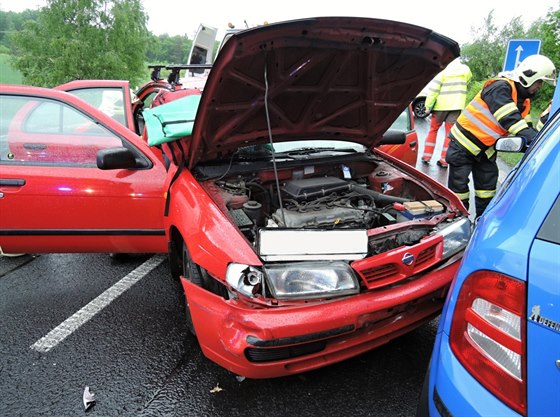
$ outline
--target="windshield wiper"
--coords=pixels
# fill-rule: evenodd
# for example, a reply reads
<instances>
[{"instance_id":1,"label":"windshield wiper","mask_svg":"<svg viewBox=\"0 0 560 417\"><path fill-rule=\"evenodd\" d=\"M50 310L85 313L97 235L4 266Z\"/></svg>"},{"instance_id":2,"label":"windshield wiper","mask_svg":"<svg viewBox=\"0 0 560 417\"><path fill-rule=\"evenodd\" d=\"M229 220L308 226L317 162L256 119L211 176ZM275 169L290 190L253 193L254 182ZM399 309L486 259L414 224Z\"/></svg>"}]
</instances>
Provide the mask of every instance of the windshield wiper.
<instances>
[{"instance_id":1,"label":"windshield wiper","mask_svg":"<svg viewBox=\"0 0 560 417\"><path fill-rule=\"evenodd\" d=\"M316 153L328 152L347 153L355 153L358 151L353 148L346 148L324 147L304 147L282 152L277 152L276 155L306 155Z\"/></svg>"}]
</instances>

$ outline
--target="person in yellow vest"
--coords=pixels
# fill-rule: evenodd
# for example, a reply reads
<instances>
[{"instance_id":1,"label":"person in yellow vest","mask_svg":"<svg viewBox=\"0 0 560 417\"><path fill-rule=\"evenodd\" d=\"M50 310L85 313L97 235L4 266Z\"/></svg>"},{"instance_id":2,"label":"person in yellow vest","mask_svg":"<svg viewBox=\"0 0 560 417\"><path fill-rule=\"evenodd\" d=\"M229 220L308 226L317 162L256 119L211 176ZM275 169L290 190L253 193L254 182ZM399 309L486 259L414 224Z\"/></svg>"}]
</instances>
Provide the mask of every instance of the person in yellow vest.
<instances>
[{"instance_id":1,"label":"person in yellow vest","mask_svg":"<svg viewBox=\"0 0 560 417\"><path fill-rule=\"evenodd\" d=\"M500 73L498 77L487 81L481 90L465 108L450 131L450 143L446 158L449 165L448 187L459 196L466 208L469 209L469 176L472 172L475 197L476 217L480 217L495 194L499 171L496 161L497 154L494 146L498 138L506 136L519 136L524 138L527 148L537 133L537 130L530 126L524 118L530 113L530 100L546 81L554 86L556 81L555 67L550 59L542 55L532 55L524 59L513 71Z\"/></svg>"},{"instance_id":2,"label":"person in yellow vest","mask_svg":"<svg viewBox=\"0 0 560 417\"><path fill-rule=\"evenodd\" d=\"M422 159L422 163L429 164L433 156L436 145L437 136L441 126L445 123L445 134L440 157L436 164L447 169L447 163L445 159L449 143L449 132L466 103L467 85L472 77L471 69L465 64L460 61L460 58L456 58L441 72L430 82L425 102L426 112L432 115L429 130L425 142Z\"/></svg>"},{"instance_id":3,"label":"person in yellow vest","mask_svg":"<svg viewBox=\"0 0 560 417\"><path fill-rule=\"evenodd\" d=\"M552 99L549 103L549 104L546 109L542 112L537 123L536 129L538 130L536 131L540 131L548 119L551 108L552 103Z\"/></svg>"}]
</instances>

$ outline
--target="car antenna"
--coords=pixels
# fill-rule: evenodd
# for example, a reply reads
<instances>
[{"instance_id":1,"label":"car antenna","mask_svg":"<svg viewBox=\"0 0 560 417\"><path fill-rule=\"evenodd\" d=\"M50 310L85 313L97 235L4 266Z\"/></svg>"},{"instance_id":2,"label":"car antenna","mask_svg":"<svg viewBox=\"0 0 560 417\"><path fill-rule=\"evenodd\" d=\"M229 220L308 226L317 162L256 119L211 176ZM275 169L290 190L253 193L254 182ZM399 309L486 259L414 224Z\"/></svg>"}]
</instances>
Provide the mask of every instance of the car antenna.
<instances>
[{"instance_id":1,"label":"car antenna","mask_svg":"<svg viewBox=\"0 0 560 417\"><path fill-rule=\"evenodd\" d=\"M264 102L267 125L269 137L269 142L271 146L273 167L278 197L282 219L284 226L286 226L286 222L280 188L279 179L276 163L274 146L271 127L269 111L268 106L268 90L267 67L267 57L265 56L264 76L265 88Z\"/></svg>"}]
</instances>

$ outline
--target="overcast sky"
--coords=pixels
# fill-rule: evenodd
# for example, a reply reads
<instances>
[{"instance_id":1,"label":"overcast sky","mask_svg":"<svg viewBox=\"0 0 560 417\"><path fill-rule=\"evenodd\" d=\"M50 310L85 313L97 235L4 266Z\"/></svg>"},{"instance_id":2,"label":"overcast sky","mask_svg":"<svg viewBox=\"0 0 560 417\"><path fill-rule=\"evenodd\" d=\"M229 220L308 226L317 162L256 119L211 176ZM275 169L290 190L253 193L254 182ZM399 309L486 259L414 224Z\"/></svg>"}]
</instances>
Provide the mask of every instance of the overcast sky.
<instances>
[{"instance_id":1,"label":"overcast sky","mask_svg":"<svg viewBox=\"0 0 560 417\"><path fill-rule=\"evenodd\" d=\"M397 20L427 27L453 39L462 44L472 40L471 29L480 27L490 11L494 10L495 23L500 27L508 23L515 18L520 18L526 26L540 17L544 17L550 8L560 9L560 0L511 0L500 2L489 0L468 0L460 2L449 0L327 0L320 1L304 0L283 0L279 1L261 0L208 0L204 1L158 0L143 0L144 9L149 18L148 29L155 34L186 35L193 37L200 23L216 27L220 38L229 21L237 27L245 27L245 20L249 26L254 26L262 23L317 16L361 16ZM21 11L28 8L34 9L46 4L46 0L0 0L0 11Z\"/></svg>"}]
</instances>

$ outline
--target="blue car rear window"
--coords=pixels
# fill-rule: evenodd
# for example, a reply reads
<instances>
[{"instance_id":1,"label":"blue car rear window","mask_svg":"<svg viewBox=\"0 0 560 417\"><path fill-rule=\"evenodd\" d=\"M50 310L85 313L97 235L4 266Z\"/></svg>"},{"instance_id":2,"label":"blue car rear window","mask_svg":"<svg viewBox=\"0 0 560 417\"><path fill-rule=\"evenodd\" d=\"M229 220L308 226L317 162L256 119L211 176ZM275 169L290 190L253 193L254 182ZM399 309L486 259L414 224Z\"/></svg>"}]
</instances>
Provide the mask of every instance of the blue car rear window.
<instances>
[{"instance_id":1,"label":"blue car rear window","mask_svg":"<svg viewBox=\"0 0 560 417\"><path fill-rule=\"evenodd\" d=\"M539 231L537 235L537 239L547 241L553 243L560 244L560 197L558 197L555 202L551 210L548 214Z\"/></svg>"}]
</instances>

